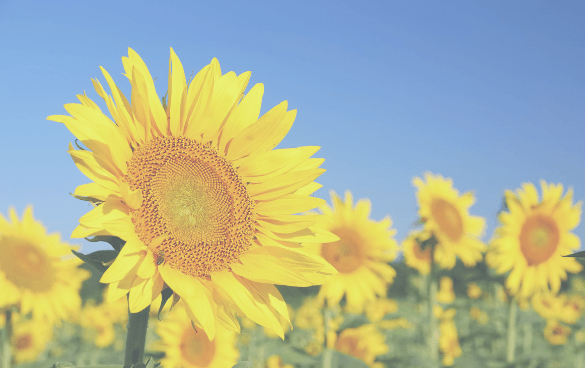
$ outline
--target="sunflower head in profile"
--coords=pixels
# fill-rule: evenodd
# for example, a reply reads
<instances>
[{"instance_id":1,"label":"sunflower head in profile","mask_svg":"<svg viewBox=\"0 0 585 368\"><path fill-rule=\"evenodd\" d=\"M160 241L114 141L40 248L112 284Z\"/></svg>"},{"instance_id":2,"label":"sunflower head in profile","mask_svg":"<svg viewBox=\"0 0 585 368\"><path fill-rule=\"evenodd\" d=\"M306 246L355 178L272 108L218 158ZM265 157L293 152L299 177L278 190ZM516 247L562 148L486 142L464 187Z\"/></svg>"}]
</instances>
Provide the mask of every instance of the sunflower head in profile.
<instances>
[{"instance_id":1,"label":"sunflower head in profile","mask_svg":"<svg viewBox=\"0 0 585 368\"><path fill-rule=\"evenodd\" d=\"M337 272L326 261L304 251L300 243L336 241L337 237L318 227L316 217L295 215L322 205L324 200L309 196L321 186L313 181L325 171L319 168L324 159L310 158L320 147L274 149L291 129L297 110L287 111L287 101L282 102L259 118L263 89L263 84L256 84L244 95L251 73L222 73L216 58L187 82L181 62L172 49L169 62L168 97L161 103L149 70L137 53L129 48L129 56L122 59L125 73L132 87L130 99L126 98L106 71L102 71L112 94L108 95L97 80L93 81L97 94L105 100L111 119L86 95L78 95L81 104L68 104L64 107L71 116L51 116L47 119L63 123L85 145L84 149L70 148L69 152L78 168L93 182L76 187L74 196L95 203L95 208L82 217L71 237L114 236L126 241L120 253L101 278L101 282L109 284L107 299L113 302L129 293L129 309L134 313L143 310L168 286L182 300L193 323L214 339L216 317L228 328L240 331L235 312L273 330L283 337L279 314L288 319L286 303L274 285L307 286L324 283L327 276Z\"/></svg>"},{"instance_id":2,"label":"sunflower head in profile","mask_svg":"<svg viewBox=\"0 0 585 368\"><path fill-rule=\"evenodd\" d=\"M402 241L402 248L405 264L409 267L417 270L422 275L426 275L430 273L431 265L431 251L430 247L422 247L420 239L422 235L418 232L414 232L406 236L408 237Z\"/></svg>"},{"instance_id":3,"label":"sunflower head in profile","mask_svg":"<svg viewBox=\"0 0 585 368\"><path fill-rule=\"evenodd\" d=\"M351 191L346 191L344 202L332 190L331 195L333 206L323 205L320 209L328 221L322 223L323 228L340 237L338 241L324 244L312 244L307 246L315 253L319 255L332 265L339 273L331 277L326 283L322 285L319 294L319 300L326 300L329 306L337 305L346 294L346 309L353 313L361 313L367 304L373 301L378 297L386 296L387 285L392 282L397 273L388 263L395 259L398 248L394 238L396 230L390 228L392 223L389 216L377 223L369 218L371 206L369 199L361 199L354 206Z\"/></svg>"},{"instance_id":4,"label":"sunflower head in profile","mask_svg":"<svg viewBox=\"0 0 585 368\"><path fill-rule=\"evenodd\" d=\"M19 314L25 315L31 312L34 319L59 324L61 320L65 320L77 314L81 308L81 300L79 293L82 284L90 275L89 271L77 267L83 263L71 253L73 247L61 242L59 234L47 234L43 225L34 219L32 207L28 206L25 211L21 222L14 208L9 208L9 221L0 213L0 308L15 306L19 308Z\"/></svg>"},{"instance_id":5,"label":"sunflower head in profile","mask_svg":"<svg viewBox=\"0 0 585 368\"><path fill-rule=\"evenodd\" d=\"M343 330L337 337L335 344L335 350L339 351L343 353L357 358L365 362L369 367L376 368L382 368L384 365L380 362L375 362L376 358L381 355L385 354L389 351L389 347L385 342L385 336L378 331L377 327L373 324L368 324L355 328L348 328Z\"/></svg>"},{"instance_id":6,"label":"sunflower head in profile","mask_svg":"<svg viewBox=\"0 0 585 368\"><path fill-rule=\"evenodd\" d=\"M580 221L582 203L572 204L572 189L563 197L563 185L548 184L541 180L542 200L540 200L535 186L529 182L525 184L515 193L508 190L505 193L505 201L508 211L501 212L498 217L500 225L495 231L486 259L487 264L499 274L511 271L506 280L506 287L511 295L529 297L539 292L549 292L558 293L561 283L567 276L567 271L576 273L582 270L582 265L574 258L561 256L569 254L580 247L580 239L570 231L577 226Z\"/></svg>"},{"instance_id":7,"label":"sunflower head in profile","mask_svg":"<svg viewBox=\"0 0 585 368\"><path fill-rule=\"evenodd\" d=\"M413 185L419 189L416 194L419 207L419 216L424 225L422 240L428 239L434 236L437 242L434 248L434 260L441 268L452 269L455 265L458 256L466 267L474 267L482 258L482 253L485 249L485 244L478 238L483 234L485 227L485 218L469 215L469 209L475 201L473 193L469 192L459 195L450 178L445 179L440 175L434 175L425 172L425 181L417 177L413 179Z\"/></svg>"},{"instance_id":8,"label":"sunflower head in profile","mask_svg":"<svg viewBox=\"0 0 585 368\"><path fill-rule=\"evenodd\" d=\"M162 367L177 368L216 368L231 367L238 362L239 352L236 346L237 337L234 331L228 330L221 326L217 326L215 338L210 340L206 334L195 330L186 314L179 309L183 309L182 303L178 303L177 310L173 310L165 320L156 322L156 332L160 339L152 344L151 349L162 352L166 355L160 360Z\"/></svg>"}]
</instances>

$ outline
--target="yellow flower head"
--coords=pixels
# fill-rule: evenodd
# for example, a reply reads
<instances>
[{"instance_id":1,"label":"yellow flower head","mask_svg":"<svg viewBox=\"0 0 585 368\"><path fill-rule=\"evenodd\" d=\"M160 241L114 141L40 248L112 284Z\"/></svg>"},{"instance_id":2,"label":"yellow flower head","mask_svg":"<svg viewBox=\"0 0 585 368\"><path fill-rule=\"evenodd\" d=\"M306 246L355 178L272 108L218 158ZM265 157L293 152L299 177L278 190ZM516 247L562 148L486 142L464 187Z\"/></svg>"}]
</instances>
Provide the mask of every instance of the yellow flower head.
<instances>
[{"instance_id":1,"label":"yellow flower head","mask_svg":"<svg viewBox=\"0 0 585 368\"><path fill-rule=\"evenodd\" d=\"M398 309L398 305L396 301L392 299L386 298L380 298L369 304L366 308L366 315L371 322L378 322L382 320L384 316L391 313L395 313Z\"/></svg>"},{"instance_id":2,"label":"yellow flower head","mask_svg":"<svg viewBox=\"0 0 585 368\"><path fill-rule=\"evenodd\" d=\"M13 328L13 333L11 339L12 351L14 359L17 364L36 361L39 356L45 349L47 345L52 338L53 334L52 331L54 327L45 320L37 319L35 320L17 320Z\"/></svg>"},{"instance_id":3,"label":"yellow flower head","mask_svg":"<svg viewBox=\"0 0 585 368\"><path fill-rule=\"evenodd\" d=\"M173 310L163 321L156 321L156 332L160 340L152 344L151 349L165 353L165 357L161 359L161 367L178 368L218 368L231 367L237 363L239 355L236 345L236 333L217 325L216 333L214 339L210 340L206 334L193 328L192 323L183 311L179 311L184 307L184 303L178 303L177 311Z\"/></svg>"},{"instance_id":4,"label":"yellow flower head","mask_svg":"<svg viewBox=\"0 0 585 368\"><path fill-rule=\"evenodd\" d=\"M364 325L357 328L349 328L344 330L339 334L335 345L335 349L345 354L353 356L363 361L370 366L374 366L376 357L387 353L389 349L385 342L385 337L376 328L376 326L372 324Z\"/></svg>"},{"instance_id":5,"label":"yellow flower head","mask_svg":"<svg viewBox=\"0 0 585 368\"><path fill-rule=\"evenodd\" d=\"M83 281L90 276L89 271L78 268L83 262L72 254L71 250L75 248L61 242L58 234L47 235L44 226L33 218L32 207L27 207L20 222L14 208L9 209L9 221L0 213L0 307L19 306L22 315L32 312L33 318L51 323L58 323L73 316L81 309L81 300L79 292Z\"/></svg>"},{"instance_id":6,"label":"yellow flower head","mask_svg":"<svg viewBox=\"0 0 585 368\"><path fill-rule=\"evenodd\" d=\"M506 190L505 199L509 212L501 212L498 218L501 224L496 230L486 260L487 264L499 274L511 271L506 281L506 287L512 295L518 294L524 297L529 297L538 292L551 291L556 294L560 289L561 281L566 279L567 271L576 273L582 270L582 265L574 258L561 256L569 254L580 247L580 239L569 231L580 222L582 202L573 205L571 188L562 198L563 186L551 184L541 181L542 193L542 200L540 200L535 186L529 182L515 193Z\"/></svg>"},{"instance_id":7,"label":"yellow flower head","mask_svg":"<svg viewBox=\"0 0 585 368\"><path fill-rule=\"evenodd\" d=\"M554 320L548 320L543 332L545 337L551 345L563 345L568 341L568 337L571 333L571 328L567 326L561 325L558 321Z\"/></svg>"},{"instance_id":8,"label":"yellow flower head","mask_svg":"<svg viewBox=\"0 0 585 368\"><path fill-rule=\"evenodd\" d=\"M482 293L482 291L480 287L475 283L473 282L469 282L471 283L468 283L467 293L468 297L472 299L476 299L480 297Z\"/></svg>"},{"instance_id":9,"label":"yellow flower head","mask_svg":"<svg viewBox=\"0 0 585 368\"><path fill-rule=\"evenodd\" d=\"M440 174L435 176L430 173L425 173L426 182L416 176L413 180L414 186L418 188L417 197L419 208L419 215L424 224L424 232L427 239L434 235L438 242L436 246L434 259L442 269L452 269L456 263L456 257L459 257L466 267L474 267L482 258L482 253L485 249L485 244L478 238L483 234L485 227L485 218L469 215L469 209L475 201L473 193L469 192L462 195L454 188L451 178L444 179Z\"/></svg>"},{"instance_id":10,"label":"yellow flower head","mask_svg":"<svg viewBox=\"0 0 585 368\"><path fill-rule=\"evenodd\" d=\"M195 325L213 340L216 319L231 329L240 331L235 312L273 330L284 337L278 315L288 318L286 304L274 285L305 286L321 284L336 270L321 258L304 251L300 243L323 243L339 239L316 225L322 217L294 215L321 206L326 201L309 196L321 186L313 181L325 171L319 167L324 160L311 157L320 147L274 149L287 134L296 116L296 110L288 111L287 101L282 102L259 118L264 86L258 83L244 95L251 73L223 73L216 58L187 82L181 62L172 49L169 62L168 97L161 103L148 67L134 50L130 49L128 57L122 58L125 74L132 87L130 99L126 98L106 71L102 71L113 96L109 96L97 80L93 81L97 94L105 100L111 119L86 95L78 95L81 104L68 104L64 107L71 116L51 116L47 119L63 123L88 149L75 150L71 144L69 151L78 168L93 182L77 187L73 195L98 205L82 217L71 237L107 235L122 238L126 243L117 257L99 281L109 284L107 299L111 302L129 294L129 311L137 312L149 306L167 285L183 300L186 312Z\"/></svg>"},{"instance_id":11,"label":"yellow flower head","mask_svg":"<svg viewBox=\"0 0 585 368\"><path fill-rule=\"evenodd\" d=\"M97 306L89 304L84 306L79 321L81 326L84 327L84 332L83 336L85 340L94 344L99 348L104 348L110 346L115 341L115 334L114 323L107 314L107 310L102 307L102 305Z\"/></svg>"},{"instance_id":12,"label":"yellow flower head","mask_svg":"<svg viewBox=\"0 0 585 368\"><path fill-rule=\"evenodd\" d=\"M378 297L386 296L387 285L393 281L396 271L386 263L395 259L398 250L398 246L393 238L396 231L390 228L392 223L389 216L377 223L369 218L371 206L369 199L361 199L354 206L351 191L346 191L344 202L332 190L331 195L333 206L323 205L320 209L331 222L324 222L322 227L339 237L338 241L326 244L312 245L311 249L335 267L339 273L331 277L322 286L319 293L319 298L327 300L329 306L337 305L346 294L346 309L353 313L361 313L367 304L373 301Z\"/></svg>"},{"instance_id":13,"label":"yellow flower head","mask_svg":"<svg viewBox=\"0 0 585 368\"><path fill-rule=\"evenodd\" d=\"M441 303L448 304L452 303L455 299L455 294L453 290L453 283L452 279L446 276L442 276L440 280L440 285L438 293L436 295L436 299Z\"/></svg>"},{"instance_id":14,"label":"yellow flower head","mask_svg":"<svg viewBox=\"0 0 585 368\"><path fill-rule=\"evenodd\" d=\"M402 244L402 248L404 255L404 260L406 265L417 270L422 275L426 275L430 273L431 265L431 249L428 247L423 250L420 245L418 239L420 239L420 233L412 233L404 240Z\"/></svg>"},{"instance_id":15,"label":"yellow flower head","mask_svg":"<svg viewBox=\"0 0 585 368\"><path fill-rule=\"evenodd\" d=\"M292 365L288 364L284 364L281 357L277 355L272 355L267 359L266 364L266 368L294 368Z\"/></svg>"},{"instance_id":16,"label":"yellow flower head","mask_svg":"<svg viewBox=\"0 0 585 368\"><path fill-rule=\"evenodd\" d=\"M489 318L487 314L487 313L476 307L471 307L470 310L470 315L473 319L478 321L480 324L484 325L488 323Z\"/></svg>"},{"instance_id":17,"label":"yellow flower head","mask_svg":"<svg viewBox=\"0 0 585 368\"><path fill-rule=\"evenodd\" d=\"M450 319L447 319L440 322L439 327L440 334L439 341L439 348L443 355L442 363L446 366L450 366L454 364L454 359L462 355L462 350L458 341L458 336L456 327L454 322Z\"/></svg>"}]
</instances>

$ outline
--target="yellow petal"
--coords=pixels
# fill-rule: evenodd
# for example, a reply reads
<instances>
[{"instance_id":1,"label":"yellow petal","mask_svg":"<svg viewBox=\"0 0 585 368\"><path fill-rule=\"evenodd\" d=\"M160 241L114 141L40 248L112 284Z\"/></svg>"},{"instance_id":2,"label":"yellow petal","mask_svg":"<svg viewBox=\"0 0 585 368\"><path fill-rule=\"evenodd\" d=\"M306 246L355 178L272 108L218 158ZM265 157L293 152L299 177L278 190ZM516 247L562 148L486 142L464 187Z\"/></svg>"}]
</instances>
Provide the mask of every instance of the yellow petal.
<instances>
[{"instance_id":1,"label":"yellow petal","mask_svg":"<svg viewBox=\"0 0 585 368\"><path fill-rule=\"evenodd\" d=\"M257 293L246 285L242 278L228 271L212 272L211 277L214 285L214 289L218 291L224 298L232 301L234 307L236 307L247 317L258 324L271 328L276 331L282 336L285 336L280 323L269 307L260 299Z\"/></svg>"},{"instance_id":2,"label":"yellow petal","mask_svg":"<svg viewBox=\"0 0 585 368\"><path fill-rule=\"evenodd\" d=\"M138 265L147 254L137 241L127 241L120 252L112 264L108 268L101 277L100 282L105 283L110 283L122 280L128 273L136 273L134 267Z\"/></svg>"},{"instance_id":3,"label":"yellow petal","mask_svg":"<svg viewBox=\"0 0 585 368\"><path fill-rule=\"evenodd\" d=\"M264 86L261 82L252 87L243 99L229 116L223 128L219 149L220 152L225 153L226 145L239 133L245 128L257 121L260 113L262 98L264 91Z\"/></svg>"},{"instance_id":4,"label":"yellow petal","mask_svg":"<svg viewBox=\"0 0 585 368\"><path fill-rule=\"evenodd\" d=\"M312 169L314 170L296 171L290 172L267 180L261 183L248 185L247 190L253 199L257 201L262 201L274 199L293 192L305 186L314 180L323 173L326 169Z\"/></svg>"},{"instance_id":5,"label":"yellow petal","mask_svg":"<svg viewBox=\"0 0 585 368\"><path fill-rule=\"evenodd\" d=\"M258 149L267 145L267 143L272 141L273 136L280 134L281 121L284 119L288 103L284 101L273 108L266 113L255 123L247 127L234 138L230 144L226 157L229 160L235 160L253 154L261 153L266 151L259 152Z\"/></svg>"},{"instance_id":6,"label":"yellow petal","mask_svg":"<svg viewBox=\"0 0 585 368\"><path fill-rule=\"evenodd\" d=\"M93 198L101 201L105 201L109 196L119 196L120 194L119 192L105 188L97 183L93 182L91 183L85 184L78 186L75 190L73 194L74 196L85 197Z\"/></svg>"},{"instance_id":7,"label":"yellow petal","mask_svg":"<svg viewBox=\"0 0 585 368\"><path fill-rule=\"evenodd\" d=\"M179 134L181 126L181 114L184 109L184 105L186 102L186 98L187 88L184 70L179 59L172 48L170 50L171 53L169 61L169 67L168 106L167 108L169 112L170 122L170 128L171 134L176 136Z\"/></svg>"},{"instance_id":8,"label":"yellow petal","mask_svg":"<svg viewBox=\"0 0 585 368\"><path fill-rule=\"evenodd\" d=\"M196 317L194 322L199 322L201 326L205 331L211 341L215 335L215 305L209 289L205 287L197 277L189 276L184 274L180 271L175 269L163 263L158 269L162 277L172 290L178 294L184 302L188 314L192 313L191 318Z\"/></svg>"},{"instance_id":9,"label":"yellow petal","mask_svg":"<svg viewBox=\"0 0 585 368\"><path fill-rule=\"evenodd\" d=\"M301 213L318 207L326 203L324 199L294 194L289 194L272 201L264 202L258 202L254 209L256 213L264 216L281 215Z\"/></svg>"},{"instance_id":10,"label":"yellow petal","mask_svg":"<svg viewBox=\"0 0 585 368\"><path fill-rule=\"evenodd\" d=\"M269 151L246 160L242 162L238 169L238 173L242 176L244 182L248 182L257 183L262 182L276 176L281 175L291 170L310 157L321 148L317 146L306 146L294 148L282 149Z\"/></svg>"},{"instance_id":11,"label":"yellow petal","mask_svg":"<svg viewBox=\"0 0 585 368\"><path fill-rule=\"evenodd\" d=\"M122 182L120 186L120 190L125 203L128 207L135 209L139 209L142 204L143 196L142 198L142 193L141 189L131 190L127 182Z\"/></svg>"}]
</instances>

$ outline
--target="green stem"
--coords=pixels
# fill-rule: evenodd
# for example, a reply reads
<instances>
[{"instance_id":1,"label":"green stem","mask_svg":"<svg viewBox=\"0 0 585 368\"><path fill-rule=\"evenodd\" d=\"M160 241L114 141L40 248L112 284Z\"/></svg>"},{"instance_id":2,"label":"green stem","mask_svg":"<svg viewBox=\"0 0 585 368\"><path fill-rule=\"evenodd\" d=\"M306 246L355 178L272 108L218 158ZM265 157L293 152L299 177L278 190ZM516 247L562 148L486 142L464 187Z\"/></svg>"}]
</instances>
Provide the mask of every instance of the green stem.
<instances>
[{"instance_id":1,"label":"green stem","mask_svg":"<svg viewBox=\"0 0 585 368\"><path fill-rule=\"evenodd\" d=\"M323 368L332 368L332 363L333 353L332 349L328 348L327 336L330 328L331 312L328 306L327 300L325 300L323 309L324 313L324 335L325 333L324 340L325 347L323 354Z\"/></svg>"},{"instance_id":2,"label":"green stem","mask_svg":"<svg viewBox=\"0 0 585 368\"><path fill-rule=\"evenodd\" d=\"M513 298L509 298L508 302L509 304L508 315L508 319L507 350L507 363L514 363L515 359L516 335L516 325L517 303Z\"/></svg>"},{"instance_id":3,"label":"green stem","mask_svg":"<svg viewBox=\"0 0 585 368\"><path fill-rule=\"evenodd\" d=\"M124 368L129 368L136 365L144 366L144 355L146 335L149 316L149 306L140 312L136 313L129 313L129 318L127 328L127 334L125 354Z\"/></svg>"},{"instance_id":4,"label":"green stem","mask_svg":"<svg viewBox=\"0 0 585 368\"><path fill-rule=\"evenodd\" d=\"M527 320L524 324L524 354L527 356L531 354L532 342L532 322Z\"/></svg>"},{"instance_id":5,"label":"green stem","mask_svg":"<svg viewBox=\"0 0 585 368\"><path fill-rule=\"evenodd\" d=\"M1 367L11 368L12 359L11 342L12 334L12 311L9 309L5 311L5 318L6 316L5 326L2 332L1 337L2 361Z\"/></svg>"},{"instance_id":6,"label":"green stem","mask_svg":"<svg viewBox=\"0 0 585 368\"><path fill-rule=\"evenodd\" d=\"M435 299L437 291L437 282L435 279L434 250L434 244L431 248L430 256L431 260L430 271L428 277L427 289L428 305L428 317L429 327L428 340L429 352L431 360L434 363L438 362L439 358L439 332L437 326L437 321L434 315L434 307L436 303Z\"/></svg>"},{"instance_id":7,"label":"green stem","mask_svg":"<svg viewBox=\"0 0 585 368\"><path fill-rule=\"evenodd\" d=\"M585 356L580 345L577 340L576 334L574 334L573 339L573 344L576 352L575 357L575 367L578 368L584 368L585 366L583 361Z\"/></svg>"}]
</instances>

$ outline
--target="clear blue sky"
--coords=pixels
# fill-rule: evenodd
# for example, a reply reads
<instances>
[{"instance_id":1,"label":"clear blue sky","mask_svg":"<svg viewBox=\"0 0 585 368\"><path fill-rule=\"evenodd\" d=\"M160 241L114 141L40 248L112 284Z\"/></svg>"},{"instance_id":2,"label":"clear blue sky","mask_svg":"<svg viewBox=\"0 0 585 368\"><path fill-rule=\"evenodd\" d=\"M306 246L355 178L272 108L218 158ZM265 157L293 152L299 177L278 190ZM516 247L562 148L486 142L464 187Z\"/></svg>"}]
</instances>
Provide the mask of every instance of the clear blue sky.
<instances>
[{"instance_id":1,"label":"clear blue sky","mask_svg":"<svg viewBox=\"0 0 585 368\"><path fill-rule=\"evenodd\" d=\"M486 241L492 234L504 189L518 188L522 182L545 180L574 188L576 200L585 199L585 6L583 2L505 1L330 2L298 1L257 3L210 1L99 1L0 1L0 135L0 212L5 213L12 204L20 214L28 203L34 204L35 214L51 232L59 231L66 240L89 205L68 195L78 185L89 182L77 169L66 151L74 136L61 124L45 120L48 115L65 113L63 104L77 102L75 95L84 92L98 101L90 77L105 82L98 66L105 67L129 97L129 87L120 61L130 46L139 53L158 80L159 93L165 94L170 46L174 48L187 72L197 71L217 56L224 71L252 71L251 84L264 82L263 112L286 99L291 109L299 109L296 122L280 147L318 145L322 147L316 157L324 157L327 171L317 180L325 186L315 194L328 199L328 190L351 190L356 198L371 198L375 220L391 215L400 241L408 234L417 215L412 178L429 171L451 177L459 191L474 190L478 201L470 212L487 218ZM83 245L85 253L98 248L83 240L69 240ZM574 231L584 239L585 224Z\"/></svg>"}]
</instances>

